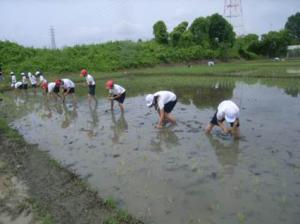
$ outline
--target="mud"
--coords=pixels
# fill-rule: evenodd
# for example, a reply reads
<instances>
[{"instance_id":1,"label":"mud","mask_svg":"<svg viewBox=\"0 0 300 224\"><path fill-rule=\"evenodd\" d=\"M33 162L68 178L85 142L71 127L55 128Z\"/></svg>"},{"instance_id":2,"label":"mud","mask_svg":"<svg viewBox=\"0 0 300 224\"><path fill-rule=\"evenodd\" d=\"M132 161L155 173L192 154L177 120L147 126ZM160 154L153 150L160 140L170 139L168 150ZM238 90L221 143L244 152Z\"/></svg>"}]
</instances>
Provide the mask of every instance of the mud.
<instances>
[{"instance_id":1,"label":"mud","mask_svg":"<svg viewBox=\"0 0 300 224\"><path fill-rule=\"evenodd\" d=\"M17 224L54 223L76 223L80 224L103 223L108 220L119 220L119 223L143 223L134 219L128 215L120 218L119 211L111 208L100 198L96 191L93 190L75 174L66 169L61 167L57 162L53 160L45 153L39 150L36 146L27 144L23 141L16 143L15 141L3 136L3 132L0 135L0 198L0 223L9 224Z\"/></svg>"}]
</instances>

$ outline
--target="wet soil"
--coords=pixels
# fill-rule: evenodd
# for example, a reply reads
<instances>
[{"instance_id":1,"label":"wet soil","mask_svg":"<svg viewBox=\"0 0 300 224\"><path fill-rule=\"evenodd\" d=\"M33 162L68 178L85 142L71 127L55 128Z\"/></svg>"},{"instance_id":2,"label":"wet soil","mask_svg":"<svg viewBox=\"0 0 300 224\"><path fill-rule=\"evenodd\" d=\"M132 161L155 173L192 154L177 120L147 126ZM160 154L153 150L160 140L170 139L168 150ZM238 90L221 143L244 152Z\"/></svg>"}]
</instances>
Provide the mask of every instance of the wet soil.
<instances>
[{"instance_id":1,"label":"wet soil","mask_svg":"<svg viewBox=\"0 0 300 224\"><path fill-rule=\"evenodd\" d=\"M61 223L83 224L86 223L142 223L124 212L120 216L120 211L114 208L99 197L96 191L94 191L75 174L66 169L61 167L56 161L51 159L48 154L39 150L37 146L28 144L23 140L17 140L8 138L0 131L0 223ZM109 221L114 219L114 222Z\"/></svg>"}]
</instances>

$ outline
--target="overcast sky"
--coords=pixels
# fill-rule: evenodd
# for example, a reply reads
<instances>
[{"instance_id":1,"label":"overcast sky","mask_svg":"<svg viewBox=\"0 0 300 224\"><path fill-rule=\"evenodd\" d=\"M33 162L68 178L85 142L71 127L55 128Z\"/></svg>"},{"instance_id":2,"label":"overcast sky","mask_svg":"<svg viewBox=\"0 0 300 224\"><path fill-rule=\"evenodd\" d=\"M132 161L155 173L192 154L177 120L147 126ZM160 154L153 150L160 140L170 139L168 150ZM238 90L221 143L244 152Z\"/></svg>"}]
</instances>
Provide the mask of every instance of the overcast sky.
<instances>
[{"instance_id":1,"label":"overcast sky","mask_svg":"<svg viewBox=\"0 0 300 224\"><path fill-rule=\"evenodd\" d=\"M50 26L54 26L56 43L57 47L70 46L77 44L84 44L104 42L111 40L122 40L127 39L136 40L140 38L145 40L153 38L152 27L155 22L162 19L166 24L169 31L180 22L185 21L191 22L196 18L202 16L206 16L216 13L223 15L224 7L224 0L0 0L0 40L8 40L16 42L25 46L42 47L49 47L51 43L50 34ZM265 33L271 30L279 30L283 27L289 16L300 11L300 0L242 0L244 33L253 33L260 34ZM236 24L240 22L235 21Z\"/></svg>"}]
</instances>

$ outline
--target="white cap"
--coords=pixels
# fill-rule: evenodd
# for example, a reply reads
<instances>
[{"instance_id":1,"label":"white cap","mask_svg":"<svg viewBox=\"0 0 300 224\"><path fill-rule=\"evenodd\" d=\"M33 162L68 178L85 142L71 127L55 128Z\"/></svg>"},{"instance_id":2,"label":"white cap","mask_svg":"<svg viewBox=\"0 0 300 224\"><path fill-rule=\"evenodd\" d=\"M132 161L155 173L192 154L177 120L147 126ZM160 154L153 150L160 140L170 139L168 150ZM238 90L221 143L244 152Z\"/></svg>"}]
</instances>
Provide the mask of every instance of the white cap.
<instances>
[{"instance_id":1,"label":"white cap","mask_svg":"<svg viewBox=\"0 0 300 224\"><path fill-rule=\"evenodd\" d=\"M23 72L22 71L21 76L24 76L26 74Z\"/></svg>"},{"instance_id":2,"label":"white cap","mask_svg":"<svg viewBox=\"0 0 300 224\"><path fill-rule=\"evenodd\" d=\"M32 75L31 72L28 72L28 76L31 76Z\"/></svg>"},{"instance_id":3,"label":"white cap","mask_svg":"<svg viewBox=\"0 0 300 224\"><path fill-rule=\"evenodd\" d=\"M40 73L40 71L36 71L35 75L39 75Z\"/></svg>"},{"instance_id":4,"label":"white cap","mask_svg":"<svg viewBox=\"0 0 300 224\"><path fill-rule=\"evenodd\" d=\"M148 94L145 98L147 107L151 107L153 104L154 99L154 95L152 94Z\"/></svg>"},{"instance_id":5,"label":"white cap","mask_svg":"<svg viewBox=\"0 0 300 224\"><path fill-rule=\"evenodd\" d=\"M226 122L231 123L235 122L236 118L237 120L238 114L235 110L227 110L225 113L225 118Z\"/></svg>"},{"instance_id":6,"label":"white cap","mask_svg":"<svg viewBox=\"0 0 300 224\"><path fill-rule=\"evenodd\" d=\"M15 73L12 71L11 70L10 75L13 75Z\"/></svg>"}]
</instances>

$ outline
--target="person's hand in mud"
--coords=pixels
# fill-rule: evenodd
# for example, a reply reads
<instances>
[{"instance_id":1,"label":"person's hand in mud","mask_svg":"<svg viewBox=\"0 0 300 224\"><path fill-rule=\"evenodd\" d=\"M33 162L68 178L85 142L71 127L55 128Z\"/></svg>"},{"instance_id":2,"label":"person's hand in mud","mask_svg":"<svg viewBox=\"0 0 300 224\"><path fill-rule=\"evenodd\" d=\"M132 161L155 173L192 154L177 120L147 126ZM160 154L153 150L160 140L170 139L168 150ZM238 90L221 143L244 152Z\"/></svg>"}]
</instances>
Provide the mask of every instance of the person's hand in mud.
<instances>
[{"instance_id":1,"label":"person's hand in mud","mask_svg":"<svg viewBox=\"0 0 300 224\"><path fill-rule=\"evenodd\" d=\"M106 98L110 101L112 101L116 98L112 95L114 94L109 93L108 97Z\"/></svg>"},{"instance_id":2,"label":"person's hand in mud","mask_svg":"<svg viewBox=\"0 0 300 224\"><path fill-rule=\"evenodd\" d=\"M159 129L163 128L164 127L160 124L158 124L154 126Z\"/></svg>"},{"instance_id":3,"label":"person's hand in mud","mask_svg":"<svg viewBox=\"0 0 300 224\"><path fill-rule=\"evenodd\" d=\"M220 121L218 121L218 124L221 129L225 135L226 134L228 133L232 130L230 129L229 129L225 126L224 122Z\"/></svg>"},{"instance_id":4,"label":"person's hand in mud","mask_svg":"<svg viewBox=\"0 0 300 224\"><path fill-rule=\"evenodd\" d=\"M118 94L120 95L110 96L109 97L110 100L115 100L121 97L122 94Z\"/></svg>"},{"instance_id":5,"label":"person's hand in mud","mask_svg":"<svg viewBox=\"0 0 300 224\"><path fill-rule=\"evenodd\" d=\"M163 109L159 109L158 111L159 117L159 121L157 125L155 127L159 129L163 128L163 124L165 119L165 113Z\"/></svg>"},{"instance_id":6,"label":"person's hand in mud","mask_svg":"<svg viewBox=\"0 0 300 224\"><path fill-rule=\"evenodd\" d=\"M240 138L240 134L239 125L240 127L239 119L237 119L233 124L231 128L230 129L230 133L235 137L233 138L238 139Z\"/></svg>"}]
</instances>

